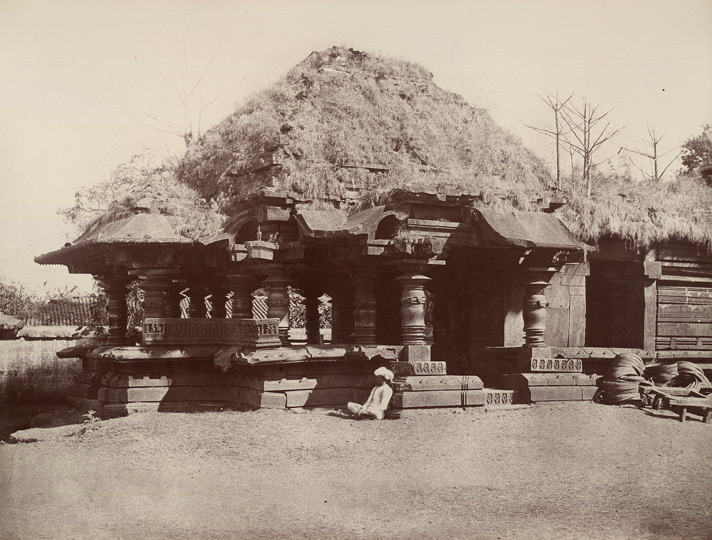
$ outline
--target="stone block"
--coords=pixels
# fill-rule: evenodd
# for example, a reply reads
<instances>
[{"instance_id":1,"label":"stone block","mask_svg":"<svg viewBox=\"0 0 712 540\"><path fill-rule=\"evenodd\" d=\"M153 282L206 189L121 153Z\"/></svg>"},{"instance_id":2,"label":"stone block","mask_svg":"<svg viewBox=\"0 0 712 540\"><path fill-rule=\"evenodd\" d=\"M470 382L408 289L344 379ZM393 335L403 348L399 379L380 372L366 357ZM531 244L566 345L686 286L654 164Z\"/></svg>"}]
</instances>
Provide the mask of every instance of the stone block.
<instances>
[{"instance_id":1,"label":"stone block","mask_svg":"<svg viewBox=\"0 0 712 540\"><path fill-rule=\"evenodd\" d=\"M411 362L393 361L383 364L389 369L394 372L396 378L418 375L439 375L441 376L446 374L446 363L444 362L433 361L427 362Z\"/></svg>"},{"instance_id":2,"label":"stone block","mask_svg":"<svg viewBox=\"0 0 712 540\"><path fill-rule=\"evenodd\" d=\"M506 374L501 376L500 386L504 389L515 389L528 388L534 386L548 386L548 380L545 374L533 373L516 373L514 374Z\"/></svg>"},{"instance_id":3,"label":"stone block","mask_svg":"<svg viewBox=\"0 0 712 540\"><path fill-rule=\"evenodd\" d=\"M569 317L569 329L568 342L569 346L582 346L585 342L586 320L586 300L585 296L571 297Z\"/></svg>"},{"instance_id":4,"label":"stone block","mask_svg":"<svg viewBox=\"0 0 712 540\"><path fill-rule=\"evenodd\" d=\"M553 373L551 374L545 374L544 376L547 382L547 386L578 386L578 381L576 376L580 374L572 373Z\"/></svg>"},{"instance_id":5,"label":"stone block","mask_svg":"<svg viewBox=\"0 0 712 540\"><path fill-rule=\"evenodd\" d=\"M456 391L443 390L445 391L415 392L399 392L394 394L393 399L393 406L396 408L416 408L439 407L458 407L483 406L485 402L485 394L483 390Z\"/></svg>"},{"instance_id":6,"label":"stone block","mask_svg":"<svg viewBox=\"0 0 712 540\"><path fill-rule=\"evenodd\" d=\"M586 262L587 263L580 263L566 264L559 273L561 285L568 286L585 286L585 279L590 273L590 263Z\"/></svg>"},{"instance_id":7,"label":"stone block","mask_svg":"<svg viewBox=\"0 0 712 540\"><path fill-rule=\"evenodd\" d=\"M412 363L416 363L429 362L431 359L431 345L405 345L402 350L400 360Z\"/></svg>"},{"instance_id":8,"label":"stone block","mask_svg":"<svg viewBox=\"0 0 712 540\"><path fill-rule=\"evenodd\" d=\"M569 289L568 287L560 286L550 286L546 291L546 296L549 303L548 309L568 309L570 296Z\"/></svg>"},{"instance_id":9,"label":"stone block","mask_svg":"<svg viewBox=\"0 0 712 540\"><path fill-rule=\"evenodd\" d=\"M400 391L409 391L413 392L439 390L481 390L484 386L482 380L476 376L465 376L446 375L442 376L410 376L398 379L394 384L394 388Z\"/></svg>"},{"instance_id":10,"label":"stone block","mask_svg":"<svg viewBox=\"0 0 712 540\"><path fill-rule=\"evenodd\" d=\"M569 334L569 307L567 303L566 308L549 308L547 311L547 322L545 332L545 339L546 343L557 346L567 346Z\"/></svg>"},{"instance_id":11,"label":"stone block","mask_svg":"<svg viewBox=\"0 0 712 540\"><path fill-rule=\"evenodd\" d=\"M485 407L500 407L510 405L516 402L515 400L519 395L520 390L484 389L485 395Z\"/></svg>"},{"instance_id":12,"label":"stone block","mask_svg":"<svg viewBox=\"0 0 712 540\"><path fill-rule=\"evenodd\" d=\"M353 392L351 388L330 388L328 389L300 390L286 392L286 407L290 408L301 407L312 407L330 405L345 405L346 403L354 400Z\"/></svg>"},{"instance_id":13,"label":"stone block","mask_svg":"<svg viewBox=\"0 0 712 540\"><path fill-rule=\"evenodd\" d=\"M261 392L251 389L243 389L240 395L240 400L242 404L252 407L259 408L286 408L286 395L283 393L277 393Z\"/></svg>"},{"instance_id":14,"label":"stone block","mask_svg":"<svg viewBox=\"0 0 712 540\"><path fill-rule=\"evenodd\" d=\"M588 401L592 400L597 390L597 388L594 384L594 386L583 386L581 387L582 393L582 400L587 401Z\"/></svg>"},{"instance_id":15,"label":"stone block","mask_svg":"<svg viewBox=\"0 0 712 540\"><path fill-rule=\"evenodd\" d=\"M532 402L563 401L583 401L583 394L582 387L578 386L550 386L548 387L529 387L529 396Z\"/></svg>"}]
</instances>

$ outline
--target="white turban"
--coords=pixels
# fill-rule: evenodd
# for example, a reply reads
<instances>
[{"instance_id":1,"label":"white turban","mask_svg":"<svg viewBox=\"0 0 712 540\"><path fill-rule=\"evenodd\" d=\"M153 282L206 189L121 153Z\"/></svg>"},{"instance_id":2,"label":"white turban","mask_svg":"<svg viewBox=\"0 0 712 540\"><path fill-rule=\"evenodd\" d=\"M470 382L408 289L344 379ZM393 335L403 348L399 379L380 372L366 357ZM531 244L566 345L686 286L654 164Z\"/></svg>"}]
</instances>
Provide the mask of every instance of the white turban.
<instances>
[{"instance_id":1,"label":"white turban","mask_svg":"<svg viewBox=\"0 0 712 540\"><path fill-rule=\"evenodd\" d=\"M374 375L383 377L389 381L393 381L394 377L394 373L390 370L384 367L380 367L374 371Z\"/></svg>"}]
</instances>

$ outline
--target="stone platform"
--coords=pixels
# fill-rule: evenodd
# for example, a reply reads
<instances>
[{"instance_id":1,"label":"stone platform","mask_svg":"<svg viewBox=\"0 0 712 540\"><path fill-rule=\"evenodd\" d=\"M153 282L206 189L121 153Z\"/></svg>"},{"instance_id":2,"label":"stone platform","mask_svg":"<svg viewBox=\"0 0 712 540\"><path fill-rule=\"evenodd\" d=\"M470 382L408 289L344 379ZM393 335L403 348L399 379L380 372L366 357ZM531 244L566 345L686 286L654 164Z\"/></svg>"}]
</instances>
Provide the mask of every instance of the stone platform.
<instances>
[{"instance_id":1,"label":"stone platform","mask_svg":"<svg viewBox=\"0 0 712 540\"><path fill-rule=\"evenodd\" d=\"M476 407L513 401L511 392L488 393L484 391L482 380L477 376L448 375L445 362L431 361L420 351L416 354L406 346L361 347L330 345L247 350L240 347L199 346L154 346L148 347L99 347L83 358L83 369L71 391L72 398L92 407L116 413L149 410L190 410L221 407L256 408L342 407L350 401L362 403L366 400L375 382L372 374L377 367L386 366L396 374L392 408L454 407Z\"/></svg>"}]
</instances>

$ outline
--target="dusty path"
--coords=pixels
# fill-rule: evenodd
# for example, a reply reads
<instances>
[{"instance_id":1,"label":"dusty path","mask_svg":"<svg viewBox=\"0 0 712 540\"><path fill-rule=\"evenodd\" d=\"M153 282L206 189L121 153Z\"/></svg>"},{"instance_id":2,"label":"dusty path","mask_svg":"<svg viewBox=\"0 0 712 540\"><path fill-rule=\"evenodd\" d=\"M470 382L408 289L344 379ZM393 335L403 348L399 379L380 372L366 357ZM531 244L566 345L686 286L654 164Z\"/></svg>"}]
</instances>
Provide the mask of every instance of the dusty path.
<instances>
[{"instance_id":1,"label":"dusty path","mask_svg":"<svg viewBox=\"0 0 712 540\"><path fill-rule=\"evenodd\" d=\"M297 414L284 411L232 412L193 414L148 414L102 422L95 431L66 438L56 430L32 430L43 440L33 444L0 445L0 539L216 539L261 538L418 539L422 538L505 539L712 539L712 425L653 416L641 410L585 404L540 405L510 411L409 411L399 420L377 422L345 420L320 411Z\"/></svg>"}]
</instances>

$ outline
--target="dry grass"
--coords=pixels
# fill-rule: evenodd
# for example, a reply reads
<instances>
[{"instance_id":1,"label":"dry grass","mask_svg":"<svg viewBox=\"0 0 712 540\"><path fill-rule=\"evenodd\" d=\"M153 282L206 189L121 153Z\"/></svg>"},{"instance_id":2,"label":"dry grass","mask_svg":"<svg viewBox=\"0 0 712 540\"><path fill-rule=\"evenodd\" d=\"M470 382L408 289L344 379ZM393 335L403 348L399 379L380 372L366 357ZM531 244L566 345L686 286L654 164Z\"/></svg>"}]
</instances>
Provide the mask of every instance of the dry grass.
<instances>
[{"instance_id":1,"label":"dry grass","mask_svg":"<svg viewBox=\"0 0 712 540\"><path fill-rule=\"evenodd\" d=\"M76 359L59 359L56 355L57 351L74 344L76 342L63 340L49 341L28 341L18 340L10 342L0 342L0 351L3 355L0 359L0 401L4 406L15 405L42 405L62 403L66 400L67 391L81 370L81 361Z\"/></svg>"},{"instance_id":2,"label":"dry grass","mask_svg":"<svg viewBox=\"0 0 712 540\"><path fill-rule=\"evenodd\" d=\"M560 209L557 214L573 233L583 240L594 243L602 237L617 237L629 241L634 247L643 248L669 241L686 241L712 251L712 190L699 178L681 177L674 182L656 183L647 181L633 182L616 176L600 177L590 199L580 196L573 196L569 204Z\"/></svg>"},{"instance_id":3,"label":"dry grass","mask_svg":"<svg viewBox=\"0 0 712 540\"><path fill-rule=\"evenodd\" d=\"M181 179L205 195L219 197L227 213L234 202L268 185L306 198L339 199L351 187L359 187L370 193L383 193L407 185L446 185L472 192L489 191L505 197L513 191L527 196L510 197L511 201L536 199L544 189L550 177L541 161L524 147L520 141L497 126L485 110L473 108L459 96L440 89L432 81L432 75L421 67L408 62L371 56L344 48L333 48L326 51L312 54L273 86L259 93L219 124L188 150L179 172ZM282 166L267 174L249 171L258 158L270 155ZM363 165L386 166L386 172L370 170Z\"/></svg>"}]
</instances>

